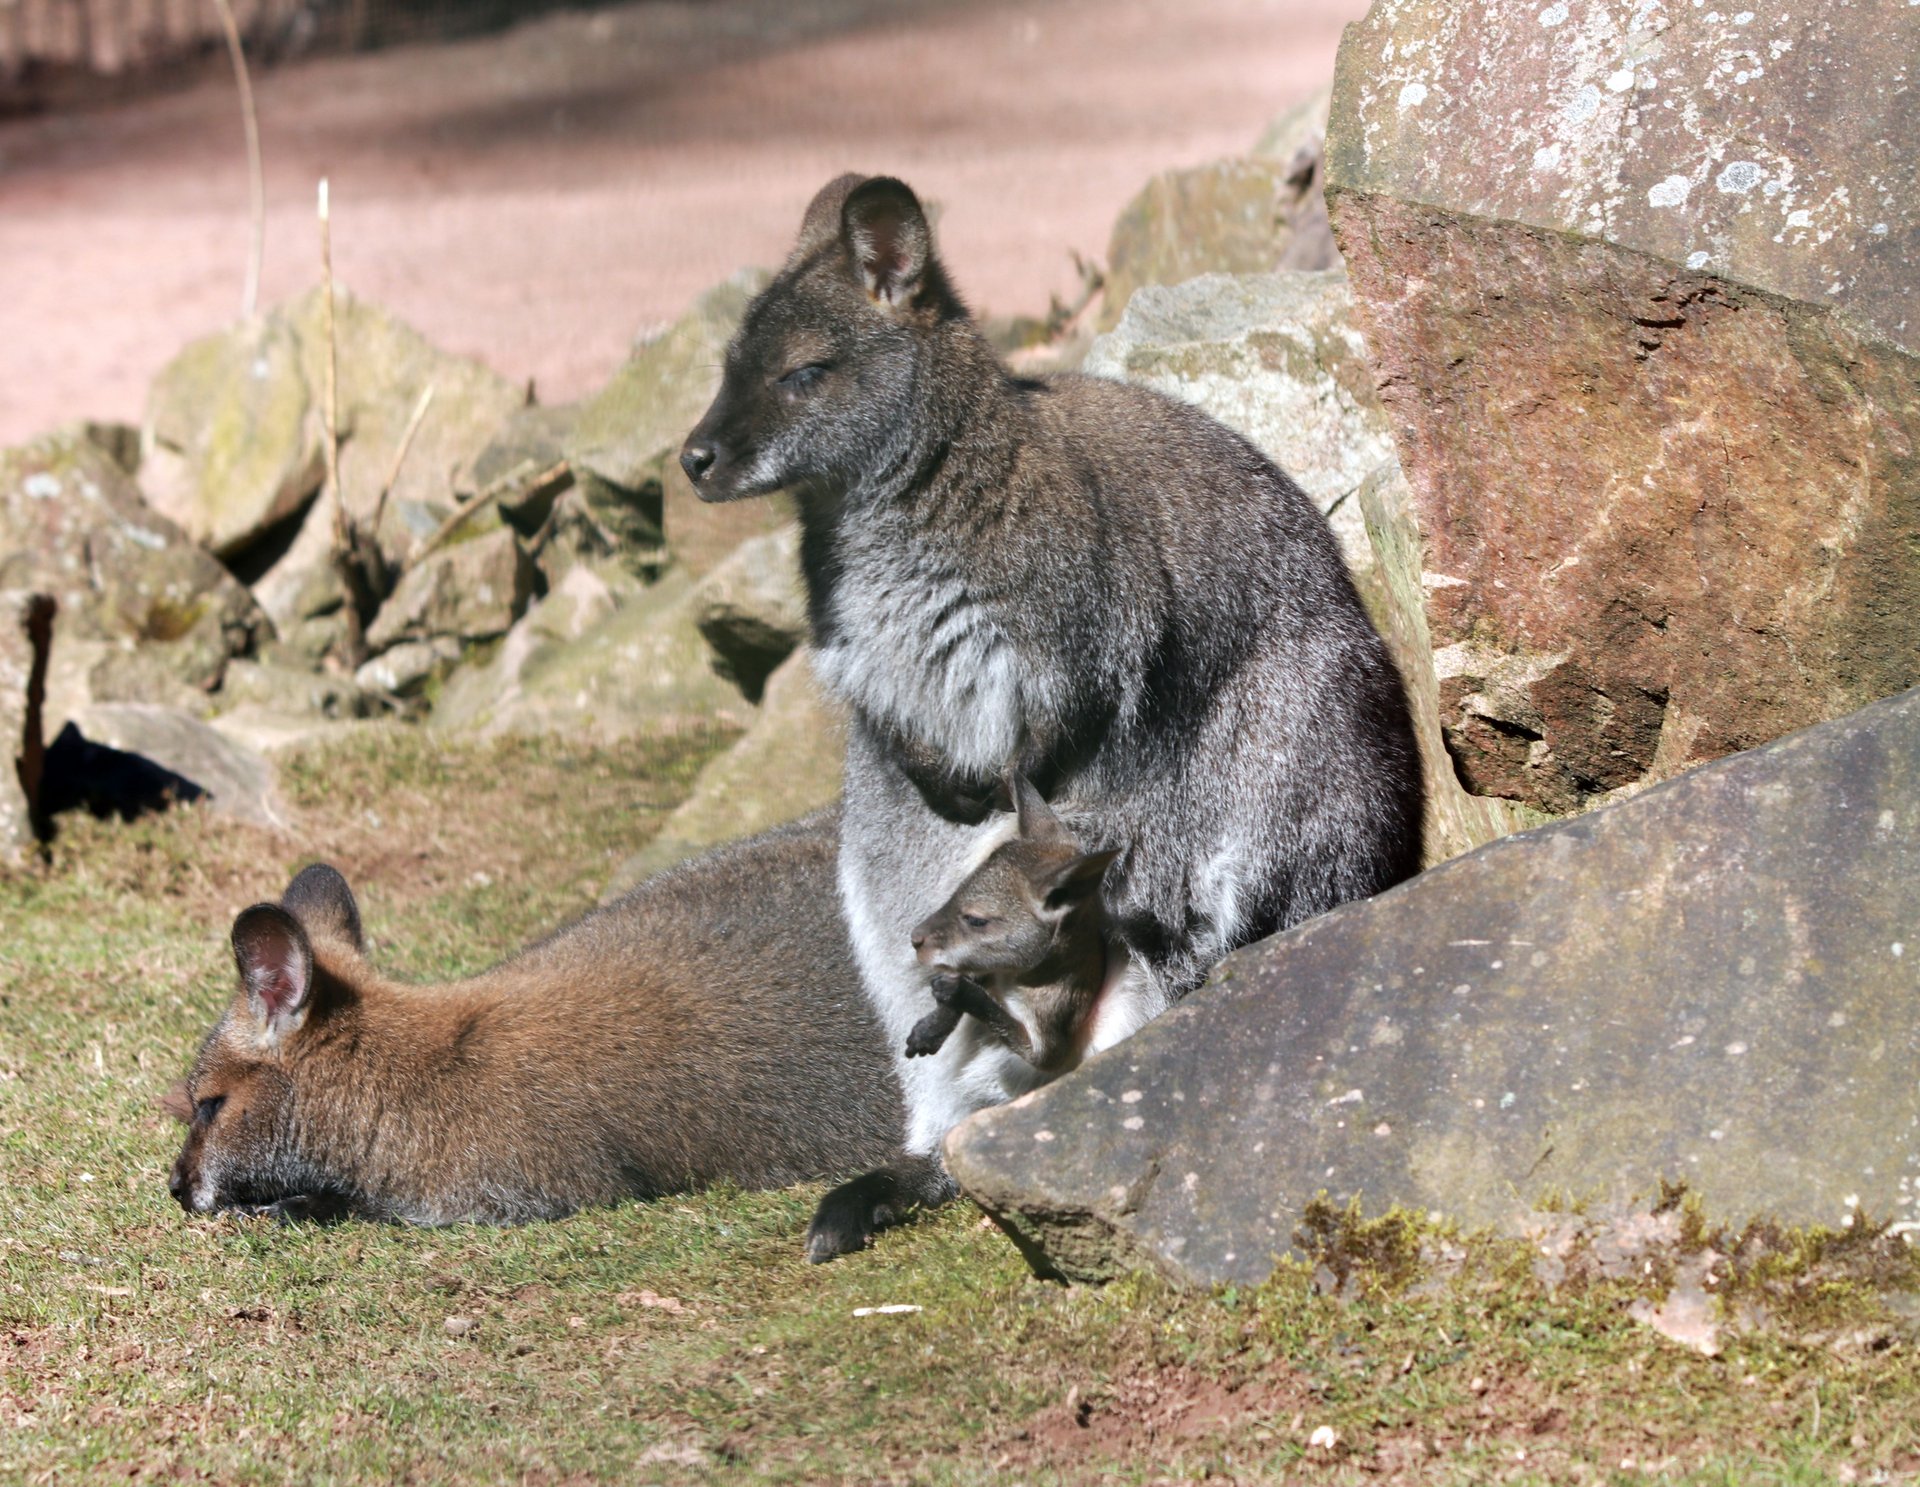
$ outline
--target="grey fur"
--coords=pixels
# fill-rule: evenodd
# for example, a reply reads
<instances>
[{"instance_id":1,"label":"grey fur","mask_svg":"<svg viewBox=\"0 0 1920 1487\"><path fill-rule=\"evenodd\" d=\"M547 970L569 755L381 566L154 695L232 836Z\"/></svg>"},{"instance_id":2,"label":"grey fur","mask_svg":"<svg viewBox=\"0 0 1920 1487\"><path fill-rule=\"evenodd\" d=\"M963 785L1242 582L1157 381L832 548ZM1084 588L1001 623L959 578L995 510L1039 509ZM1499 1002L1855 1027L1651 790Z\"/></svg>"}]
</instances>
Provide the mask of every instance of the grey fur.
<instances>
[{"instance_id":1,"label":"grey fur","mask_svg":"<svg viewBox=\"0 0 1920 1487\"><path fill-rule=\"evenodd\" d=\"M1022 380L1000 364L948 282L913 194L897 180L842 177L819 194L788 265L751 307L729 349L722 388L682 457L703 499L728 500L788 488L797 495L818 675L852 710L839 886L862 976L895 1048L933 1003L906 932L939 907L1007 829L990 811L1009 765L1025 770L1087 846L1124 848L1107 879L1107 910L1135 972L1103 1001L1107 1042L1193 988L1228 950L1408 877L1420 863L1421 778L1403 690L1384 646L1368 622L1325 521L1292 480L1245 440L1194 409L1138 387L1078 376ZM930 1153L955 1119L1032 1086L1037 1072L966 1022L934 1057L899 1061L909 1107L908 1150Z\"/></svg>"}]
</instances>

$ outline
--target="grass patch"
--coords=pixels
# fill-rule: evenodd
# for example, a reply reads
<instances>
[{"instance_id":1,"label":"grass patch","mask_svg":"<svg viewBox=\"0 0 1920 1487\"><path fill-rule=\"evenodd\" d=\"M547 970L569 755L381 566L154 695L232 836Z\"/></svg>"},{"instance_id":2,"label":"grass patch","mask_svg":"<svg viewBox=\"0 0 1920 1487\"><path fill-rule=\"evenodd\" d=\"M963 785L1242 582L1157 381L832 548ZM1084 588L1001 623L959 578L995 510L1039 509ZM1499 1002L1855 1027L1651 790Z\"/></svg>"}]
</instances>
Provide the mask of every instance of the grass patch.
<instances>
[{"instance_id":1,"label":"grass patch","mask_svg":"<svg viewBox=\"0 0 1920 1487\"><path fill-rule=\"evenodd\" d=\"M1607 1218L1569 1211L1529 1239L1438 1232L1414 1216L1318 1208L1302 1224L1311 1262L1286 1266L1265 1287L1195 1297L1143 1276L1096 1291L1035 1282L1006 1241L963 1203L830 1267L803 1265L797 1241L819 1190L708 1193L511 1230L277 1227L261 1220L186 1220L164 1191L176 1132L152 1109L232 990L225 938L233 914L318 857L336 862L357 888L378 958L413 978L469 973L582 909L686 791L714 737L607 752L544 741L456 747L398 726L293 758L285 778L296 826L262 833L189 809L133 825L69 823L47 869L0 881L0 1145L8 1178L0 1240L0 1481L197 1480L275 1483L698 1481L728 1482L1639 1481L1715 1483L1911 1480L1920 1474L1920 1369L1898 1307L1915 1282L1910 1251L1866 1226L1831 1235L1720 1231L1675 1198L1654 1269L1598 1261ZM1633 1318L1679 1274L1713 1274L1726 1309L1752 1305L1751 1325L1729 1327L1718 1356L1702 1357ZM891 1302L921 1311L855 1316Z\"/></svg>"}]
</instances>

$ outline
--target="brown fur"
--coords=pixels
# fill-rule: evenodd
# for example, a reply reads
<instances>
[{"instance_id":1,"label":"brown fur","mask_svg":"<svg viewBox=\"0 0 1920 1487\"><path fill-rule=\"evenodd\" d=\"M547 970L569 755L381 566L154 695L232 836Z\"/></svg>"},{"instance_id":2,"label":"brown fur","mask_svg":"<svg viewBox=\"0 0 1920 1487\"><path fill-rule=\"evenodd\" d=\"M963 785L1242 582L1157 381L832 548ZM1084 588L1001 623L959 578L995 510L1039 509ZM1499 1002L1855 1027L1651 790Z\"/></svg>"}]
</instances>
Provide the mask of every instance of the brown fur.
<instances>
[{"instance_id":1,"label":"brown fur","mask_svg":"<svg viewBox=\"0 0 1920 1487\"><path fill-rule=\"evenodd\" d=\"M1008 790L1018 809L1019 836L999 846L911 936L918 961L940 972L931 987L938 1006L910 1031L905 1050L909 1058L936 1054L963 1014L977 1017L1027 1062L1046 1074L1058 1075L1077 1065L1085 1054L1092 1016L1107 978L1110 928L1100 901L1101 878L1119 852L1084 853L1027 779L1018 777Z\"/></svg>"},{"instance_id":2,"label":"brown fur","mask_svg":"<svg viewBox=\"0 0 1920 1487\"><path fill-rule=\"evenodd\" d=\"M903 1115L887 1052L857 982L835 896L836 820L830 813L720 851L661 876L476 977L443 985L413 986L384 977L367 959L351 894L332 869L308 868L280 903L246 910L234 927L243 987L202 1048L184 1092L190 1127L170 1185L187 1208L344 1209L418 1223L513 1222L728 1180L759 1188L865 1167L898 1154ZM312 967L307 992L299 995L304 953Z\"/></svg>"}]
</instances>

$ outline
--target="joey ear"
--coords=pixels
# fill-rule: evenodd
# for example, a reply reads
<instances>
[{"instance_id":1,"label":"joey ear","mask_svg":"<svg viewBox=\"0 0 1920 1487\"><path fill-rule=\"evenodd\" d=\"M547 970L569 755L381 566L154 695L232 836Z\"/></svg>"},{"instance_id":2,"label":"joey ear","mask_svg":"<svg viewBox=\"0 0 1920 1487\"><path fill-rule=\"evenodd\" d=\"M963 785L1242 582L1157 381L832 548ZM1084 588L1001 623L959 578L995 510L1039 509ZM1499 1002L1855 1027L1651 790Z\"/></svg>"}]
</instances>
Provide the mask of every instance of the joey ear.
<instances>
[{"instance_id":1,"label":"joey ear","mask_svg":"<svg viewBox=\"0 0 1920 1487\"><path fill-rule=\"evenodd\" d=\"M841 233L863 287L872 298L889 309L900 310L910 304L924 282L932 257L931 231L919 201L910 188L893 177L875 177L860 184L847 195L842 211Z\"/></svg>"},{"instance_id":2,"label":"joey ear","mask_svg":"<svg viewBox=\"0 0 1920 1487\"><path fill-rule=\"evenodd\" d=\"M1046 886L1043 898L1043 909L1052 912L1063 912L1097 895L1108 867L1121 854L1119 848L1080 855L1057 872Z\"/></svg>"},{"instance_id":3,"label":"joey ear","mask_svg":"<svg viewBox=\"0 0 1920 1487\"><path fill-rule=\"evenodd\" d=\"M233 953L253 1015L275 1038L294 1027L311 998L314 968L312 950L306 933L299 921L281 905L264 903L247 908L237 917L232 932Z\"/></svg>"},{"instance_id":4,"label":"joey ear","mask_svg":"<svg viewBox=\"0 0 1920 1487\"><path fill-rule=\"evenodd\" d=\"M1031 841L1051 841L1060 839L1065 835L1063 825L1025 773L1015 770L1010 777L1009 786L1016 812L1020 838Z\"/></svg>"},{"instance_id":5,"label":"joey ear","mask_svg":"<svg viewBox=\"0 0 1920 1487\"><path fill-rule=\"evenodd\" d=\"M850 172L833 179L817 193L807 207L796 243L788 259L789 266L835 241L841 234L845 204L852 192L871 178L861 173Z\"/></svg>"},{"instance_id":6,"label":"joey ear","mask_svg":"<svg viewBox=\"0 0 1920 1487\"><path fill-rule=\"evenodd\" d=\"M364 954L366 947L360 914L352 892L344 876L327 863L314 863L303 869L291 882L282 897L281 905L298 919L312 932L330 933L346 940L357 951Z\"/></svg>"}]
</instances>

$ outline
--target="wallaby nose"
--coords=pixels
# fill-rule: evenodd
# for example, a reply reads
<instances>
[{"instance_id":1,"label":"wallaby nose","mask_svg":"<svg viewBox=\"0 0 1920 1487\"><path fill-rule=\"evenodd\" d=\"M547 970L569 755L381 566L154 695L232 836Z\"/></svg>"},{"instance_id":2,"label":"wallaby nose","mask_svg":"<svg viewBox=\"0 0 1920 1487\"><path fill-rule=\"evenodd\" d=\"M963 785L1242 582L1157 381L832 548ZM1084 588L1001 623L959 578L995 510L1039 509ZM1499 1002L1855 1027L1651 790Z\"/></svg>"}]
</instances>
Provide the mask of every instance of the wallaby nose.
<instances>
[{"instance_id":1,"label":"wallaby nose","mask_svg":"<svg viewBox=\"0 0 1920 1487\"><path fill-rule=\"evenodd\" d=\"M175 1162L169 1178L168 1187L170 1195L183 1207L191 1211L191 1202L189 1192L189 1182L185 1168L185 1163L183 1159Z\"/></svg>"},{"instance_id":2,"label":"wallaby nose","mask_svg":"<svg viewBox=\"0 0 1920 1487\"><path fill-rule=\"evenodd\" d=\"M710 445L690 443L682 449L680 464L691 482L697 485L714 464L717 456L715 450Z\"/></svg>"}]
</instances>

